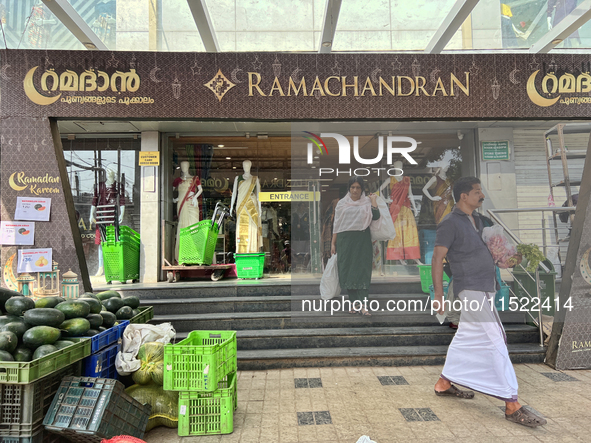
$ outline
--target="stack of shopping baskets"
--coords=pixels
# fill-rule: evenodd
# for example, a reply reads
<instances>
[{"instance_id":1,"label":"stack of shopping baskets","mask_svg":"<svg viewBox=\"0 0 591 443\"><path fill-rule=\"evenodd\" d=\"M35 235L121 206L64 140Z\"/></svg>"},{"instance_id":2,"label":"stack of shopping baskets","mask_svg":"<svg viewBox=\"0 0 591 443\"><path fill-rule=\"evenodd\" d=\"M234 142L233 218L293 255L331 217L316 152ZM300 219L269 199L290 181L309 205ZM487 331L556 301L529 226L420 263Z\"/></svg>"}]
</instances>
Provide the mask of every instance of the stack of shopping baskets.
<instances>
[{"instance_id":1,"label":"stack of shopping baskets","mask_svg":"<svg viewBox=\"0 0 591 443\"><path fill-rule=\"evenodd\" d=\"M211 220L205 220L181 229L179 243L179 264L184 265L212 265L219 231L219 229L222 225L224 218L230 215L230 210L219 201L215 207L213 215Z\"/></svg>"},{"instance_id":2,"label":"stack of shopping baskets","mask_svg":"<svg viewBox=\"0 0 591 443\"><path fill-rule=\"evenodd\" d=\"M183 340L177 344L169 344L165 346L164 361L164 390L179 391L178 436L225 434L233 432L233 414L237 406L237 348L235 331L193 331Z\"/></svg>"},{"instance_id":3,"label":"stack of shopping baskets","mask_svg":"<svg viewBox=\"0 0 591 443\"><path fill-rule=\"evenodd\" d=\"M108 283L115 281L125 282L128 280L135 280L139 279L139 265L140 235L128 226L106 226L106 232L105 239L102 243L102 248L105 271L105 278Z\"/></svg>"}]
</instances>

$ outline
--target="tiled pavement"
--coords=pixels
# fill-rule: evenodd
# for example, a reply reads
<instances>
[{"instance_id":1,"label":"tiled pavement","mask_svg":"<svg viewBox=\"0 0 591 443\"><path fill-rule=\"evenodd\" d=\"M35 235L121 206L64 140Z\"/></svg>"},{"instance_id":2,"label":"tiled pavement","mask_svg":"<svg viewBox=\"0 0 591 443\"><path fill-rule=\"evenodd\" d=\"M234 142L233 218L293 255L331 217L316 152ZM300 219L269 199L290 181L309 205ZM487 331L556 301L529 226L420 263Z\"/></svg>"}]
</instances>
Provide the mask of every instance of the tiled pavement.
<instances>
[{"instance_id":1,"label":"tiled pavement","mask_svg":"<svg viewBox=\"0 0 591 443\"><path fill-rule=\"evenodd\" d=\"M519 442L591 442L591 370L558 372L543 364L518 364L515 368L519 383L520 402L535 409L548 420L548 424L542 428L531 429L506 421L500 407L504 402L477 393L473 401L434 396L433 388L442 366L311 368L240 372L238 382L238 407L234 416L234 433L226 435L191 437L178 437L176 429L156 428L143 437L149 443L231 442L250 443L294 443L299 442L322 443L339 442L354 443L364 434L378 443L403 442L421 443L426 442Z\"/></svg>"}]
</instances>

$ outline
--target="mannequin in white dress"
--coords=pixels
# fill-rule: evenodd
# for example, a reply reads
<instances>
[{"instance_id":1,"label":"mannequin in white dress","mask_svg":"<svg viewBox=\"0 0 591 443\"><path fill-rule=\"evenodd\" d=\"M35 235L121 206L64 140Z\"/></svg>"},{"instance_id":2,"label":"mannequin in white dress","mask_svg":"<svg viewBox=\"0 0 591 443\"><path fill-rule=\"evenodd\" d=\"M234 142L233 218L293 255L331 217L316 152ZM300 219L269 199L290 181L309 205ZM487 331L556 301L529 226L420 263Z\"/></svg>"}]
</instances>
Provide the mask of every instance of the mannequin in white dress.
<instances>
[{"instance_id":1,"label":"mannequin in white dress","mask_svg":"<svg viewBox=\"0 0 591 443\"><path fill-rule=\"evenodd\" d=\"M199 179L190 175L189 170L190 165L188 161L183 161L180 165L182 175L173 182L173 188L178 189L179 194L178 198L173 199L173 203L177 203L177 218L178 222L175 249L175 257L178 261L180 233L181 229L185 228L199 222L200 218L200 214L198 198L202 194L203 190Z\"/></svg>"}]
</instances>

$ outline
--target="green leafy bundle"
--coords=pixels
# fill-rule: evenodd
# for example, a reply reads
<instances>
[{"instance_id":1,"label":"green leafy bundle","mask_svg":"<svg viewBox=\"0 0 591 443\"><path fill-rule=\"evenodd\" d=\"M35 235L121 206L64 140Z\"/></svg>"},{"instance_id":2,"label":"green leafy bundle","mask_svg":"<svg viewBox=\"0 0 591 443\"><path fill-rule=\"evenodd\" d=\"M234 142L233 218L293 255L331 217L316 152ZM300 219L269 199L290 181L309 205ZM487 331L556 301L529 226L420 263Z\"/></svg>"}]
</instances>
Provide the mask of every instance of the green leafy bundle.
<instances>
[{"instance_id":1,"label":"green leafy bundle","mask_svg":"<svg viewBox=\"0 0 591 443\"><path fill-rule=\"evenodd\" d=\"M535 272L540 262L544 261L546 258L542 253L537 245L533 244L518 244L517 247L517 251L523 255L528 262L528 266L525 269L529 272Z\"/></svg>"}]
</instances>

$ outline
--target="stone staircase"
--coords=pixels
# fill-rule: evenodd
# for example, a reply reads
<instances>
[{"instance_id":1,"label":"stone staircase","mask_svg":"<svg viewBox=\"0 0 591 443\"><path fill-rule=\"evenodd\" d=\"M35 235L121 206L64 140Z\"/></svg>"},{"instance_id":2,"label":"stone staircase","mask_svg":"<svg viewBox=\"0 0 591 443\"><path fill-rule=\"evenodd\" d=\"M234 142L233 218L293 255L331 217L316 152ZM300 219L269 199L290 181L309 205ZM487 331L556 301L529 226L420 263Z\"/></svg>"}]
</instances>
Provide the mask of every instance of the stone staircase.
<instances>
[{"instance_id":1,"label":"stone staircase","mask_svg":"<svg viewBox=\"0 0 591 443\"><path fill-rule=\"evenodd\" d=\"M177 331L177 341L184 338L193 330L236 330L238 341L238 365L240 370L253 370L300 367L355 366L394 366L442 364L455 331L445 325L441 326L430 312L429 295L422 293L419 282L382 282L372 283L370 299L379 301L379 309L370 317L352 315L346 312L314 312L301 313L301 304L305 300L320 302L318 282L294 282L294 287L284 280L275 284L264 284L260 281L226 281L192 285L187 282L176 284L160 284L150 287L143 285L130 285L114 288L127 295L139 295L143 305L152 305L156 314L151 323L171 322ZM514 362L544 362L544 349L539 346L537 328L527 325L521 313L501 313L507 336L510 355ZM387 302L405 305L422 303L423 311L387 312Z\"/></svg>"}]
</instances>

